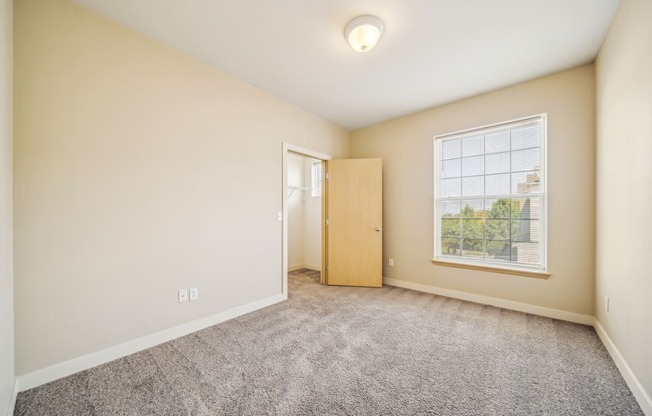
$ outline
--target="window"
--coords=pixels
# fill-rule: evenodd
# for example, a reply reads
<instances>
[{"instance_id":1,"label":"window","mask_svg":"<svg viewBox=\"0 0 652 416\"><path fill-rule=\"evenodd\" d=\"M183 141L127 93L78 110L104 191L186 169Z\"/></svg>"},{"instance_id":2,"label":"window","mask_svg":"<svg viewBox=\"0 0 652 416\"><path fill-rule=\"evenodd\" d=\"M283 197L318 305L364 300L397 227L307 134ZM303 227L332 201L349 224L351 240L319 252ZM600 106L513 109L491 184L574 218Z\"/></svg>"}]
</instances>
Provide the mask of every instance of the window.
<instances>
[{"instance_id":1,"label":"window","mask_svg":"<svg viewBox=\"0 0 652 416\"><path fill-rule=\"evenodd\" d=\"M312 170L311 174L312 182L312 188L311 197L321 197L322 181L322 161L312 162Z\"/></svg>"},{"instance_id":2,"label":"window","mask_svg":"<svg viewBox=\"0 0 652 416\"><path fill-rule=\"evenodd\" d=\"M457 133L435 137L435 259L450 262L522 269L545 269L546 176L545 165L546 116L542 115L525 119Z\"/></svg>"}]
</instances>

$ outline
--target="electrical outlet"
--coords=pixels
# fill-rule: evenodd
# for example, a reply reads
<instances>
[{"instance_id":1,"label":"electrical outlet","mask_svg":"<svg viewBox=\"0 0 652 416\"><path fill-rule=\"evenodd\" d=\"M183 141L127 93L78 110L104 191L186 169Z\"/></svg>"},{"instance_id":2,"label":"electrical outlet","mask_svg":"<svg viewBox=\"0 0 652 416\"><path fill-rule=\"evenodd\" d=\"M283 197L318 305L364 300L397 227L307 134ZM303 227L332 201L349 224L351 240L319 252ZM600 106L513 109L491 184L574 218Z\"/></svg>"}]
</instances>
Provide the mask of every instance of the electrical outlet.
<instances>
[{"instance_id":1,"label":"electrical outlet","mask_svg":"<svg viewBox=\"0 0 652 416\"><path fill-rule=\"evenodd\" d=\"M393 267L394 265L394 261L391 257L389 260L388 258L388 265L389 267Z\"/></svg>"},{"instance_id":2,"label":"electrical outlet","mask_svg":"<svg viewBox=\"0 0 652 416\"><path fill-rule=\"evenodd\" d=\"M178 302L180 303L188 301L188 289L180 289L178 292Z\"/></svg>"},{"instance_id":3,"label":"electrical outlet","mask_svg":"<svg viewBox=\"0 0 652 416\"><path fill-rule=\"evenodd\" d=\"M191 288L190 291L190 301L193 301L198 299L198 288Z\"/></svg>"},{"instance_id":4,"label":"electrical outlet","mask_svg":"<svg viewBox=\"0 0 652 416\"><path fill-rule=\"evenodd\" d=\"M283 220L283 214L282 212L278 212L277 215L277 221L282 222Z\"/></svg>"},{"instance_id":5,"label":"electrical outlet","mask_svg":"<svg viewBox=\"0 0 652 416\"><path fill-rule=\"evenodd\" d=\"M610 300L608 296L606 296L605 299L605 308L606 312L609 312L610 310Z\"/></svg>"}]
</instances>

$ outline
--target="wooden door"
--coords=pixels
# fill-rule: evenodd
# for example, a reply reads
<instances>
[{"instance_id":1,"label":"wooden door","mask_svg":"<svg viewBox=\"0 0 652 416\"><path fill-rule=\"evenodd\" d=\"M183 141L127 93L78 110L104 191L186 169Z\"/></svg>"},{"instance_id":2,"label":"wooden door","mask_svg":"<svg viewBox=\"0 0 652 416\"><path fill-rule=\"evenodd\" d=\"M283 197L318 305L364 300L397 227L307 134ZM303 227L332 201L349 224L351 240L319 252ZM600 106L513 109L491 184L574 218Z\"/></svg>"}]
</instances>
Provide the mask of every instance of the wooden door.
<instances>
[{"instance_id":1,"label":"wooden door","mask_svg":"<svg viewBox=\"0 0 652 416\"><path fill-rule=\"evenodd\" d=\"M325 282L330 285L382 287L382 159L346 159L344 160L331 160L326 163L326 176L324 198L324 216L327 220L324 229L324 248Z\"/></svg>"}]
</instances>

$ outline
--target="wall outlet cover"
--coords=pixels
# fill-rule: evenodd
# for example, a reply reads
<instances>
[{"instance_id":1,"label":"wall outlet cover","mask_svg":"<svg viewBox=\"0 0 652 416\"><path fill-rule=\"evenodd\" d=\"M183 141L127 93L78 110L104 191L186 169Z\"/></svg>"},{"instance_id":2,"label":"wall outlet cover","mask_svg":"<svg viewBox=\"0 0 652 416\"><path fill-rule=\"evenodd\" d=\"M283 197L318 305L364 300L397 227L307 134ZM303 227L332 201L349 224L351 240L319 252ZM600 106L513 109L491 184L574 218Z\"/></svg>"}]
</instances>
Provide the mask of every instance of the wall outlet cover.
<instances>
[{"instance_id":1,"label":"wall outlet cover","mask_svg":"<svg viewBox=\"0 0 652 416\"><path fill-rule=\"evenodd\" d=\"M188 301L188 289L180 289L178 292L178 302L180 303Z\"/></svg>"}]
</instances>

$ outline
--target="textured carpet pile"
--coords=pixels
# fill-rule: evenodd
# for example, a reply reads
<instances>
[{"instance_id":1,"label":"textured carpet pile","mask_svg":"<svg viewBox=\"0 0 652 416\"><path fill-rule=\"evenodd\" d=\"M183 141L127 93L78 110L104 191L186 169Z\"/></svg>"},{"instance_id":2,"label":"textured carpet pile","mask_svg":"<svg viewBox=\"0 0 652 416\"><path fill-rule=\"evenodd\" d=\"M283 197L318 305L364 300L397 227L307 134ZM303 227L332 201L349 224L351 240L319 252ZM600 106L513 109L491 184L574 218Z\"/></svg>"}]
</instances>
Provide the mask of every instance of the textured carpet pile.
<instances>
[{"instance_id":1,"label":"textured carpet pile","mask_svg":"<svg viewBox=\"0 0 652 416\"><path fill-rule=\"evenodd\" d=\"M380 289L320 286L317 273L303 269L290 275L290 297L287 301L19 394L16 415L311 415L629 415L643 414L594 330L589 327L388 286Z\"/></svg>"}]
</instances>

